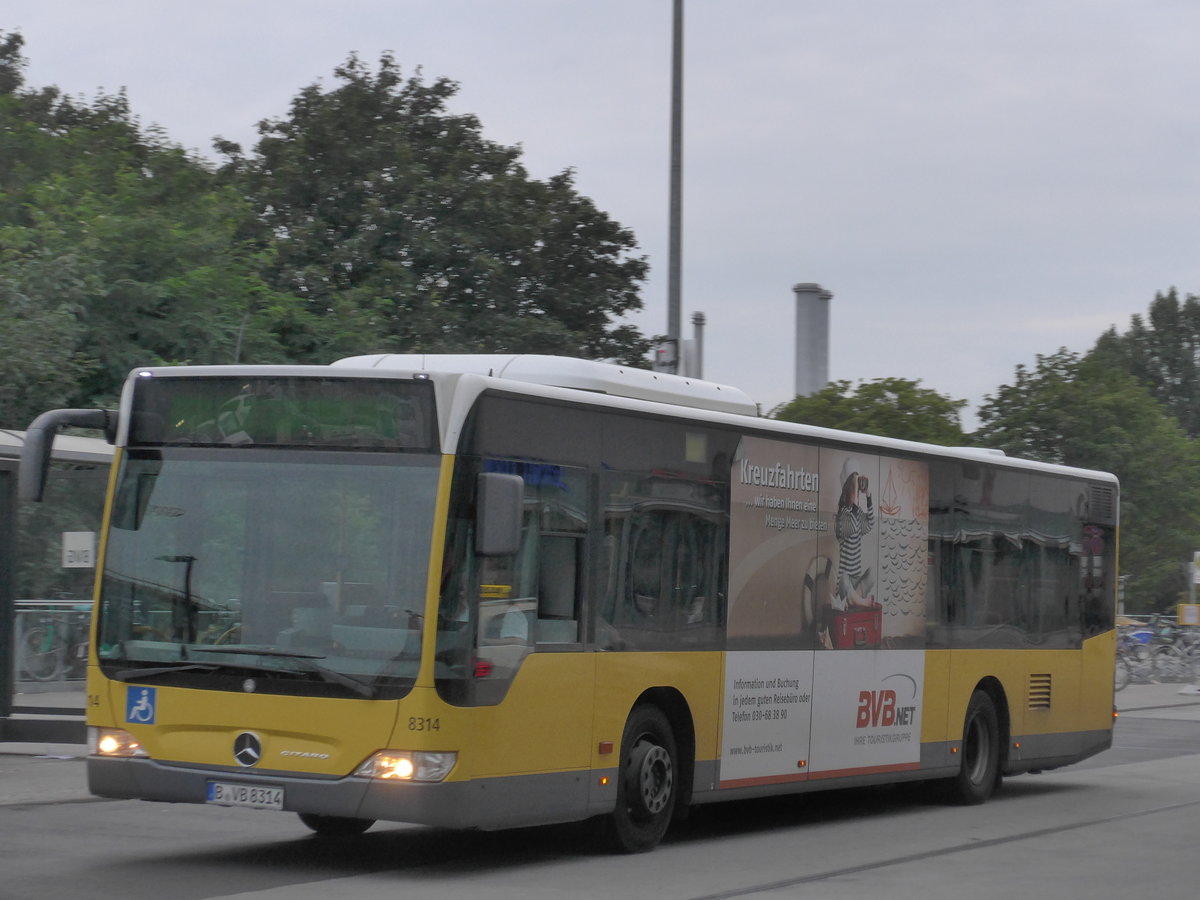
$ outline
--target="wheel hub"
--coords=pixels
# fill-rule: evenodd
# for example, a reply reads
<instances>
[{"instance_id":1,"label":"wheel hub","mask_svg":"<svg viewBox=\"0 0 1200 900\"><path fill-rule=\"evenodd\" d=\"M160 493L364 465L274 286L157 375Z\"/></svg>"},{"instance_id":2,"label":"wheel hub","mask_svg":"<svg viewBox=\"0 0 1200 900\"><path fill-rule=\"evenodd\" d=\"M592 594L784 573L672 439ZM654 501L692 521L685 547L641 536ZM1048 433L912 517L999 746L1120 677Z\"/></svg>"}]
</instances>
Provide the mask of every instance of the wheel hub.
<instances>
[{"instance_id":1,"label":"wheel hub","mask_svg":"<svg viewBox=\"0 0 1200 900\"><path fill-rule=\"evenodd\" d=\"M643 807L649 815L655 815L662 811L670 801L673 788L673 771L669 754L663 747L655 745L648 750L643 757L638 777L640 795Z\"/></svg>"}]
</instances>

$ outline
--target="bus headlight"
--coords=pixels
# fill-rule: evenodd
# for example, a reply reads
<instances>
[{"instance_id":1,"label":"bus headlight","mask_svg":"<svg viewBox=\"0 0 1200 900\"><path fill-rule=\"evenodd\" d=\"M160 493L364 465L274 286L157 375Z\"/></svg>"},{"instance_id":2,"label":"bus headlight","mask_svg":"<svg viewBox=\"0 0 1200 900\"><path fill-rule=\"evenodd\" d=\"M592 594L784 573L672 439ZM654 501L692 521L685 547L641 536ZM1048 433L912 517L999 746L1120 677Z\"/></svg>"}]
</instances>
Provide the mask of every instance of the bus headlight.
<instances>
[{"instance_id":1,"label":"bus headlight","mask_svg":"<svg viewBox=\"0 0 1200 900\"><path fill-rule=\"evenodd\" d=\"M384 750L374 754L361 764L353 773L357 776L392 781L441 782L446 778L456 763L458 753L449 751L406 751Z\"/></svg>"},{"instance_id":2,"label":"bus headlight","mask_svg":"<svg viewBox=\"0 0 1200 900\"><path fill-rule=\"evenodd\" d=\"M136 738L130 733L122 729L98 727L88 727L88 748L91 755L120 758L148 757L149 755Z\"/></svg>"}]
</instances>

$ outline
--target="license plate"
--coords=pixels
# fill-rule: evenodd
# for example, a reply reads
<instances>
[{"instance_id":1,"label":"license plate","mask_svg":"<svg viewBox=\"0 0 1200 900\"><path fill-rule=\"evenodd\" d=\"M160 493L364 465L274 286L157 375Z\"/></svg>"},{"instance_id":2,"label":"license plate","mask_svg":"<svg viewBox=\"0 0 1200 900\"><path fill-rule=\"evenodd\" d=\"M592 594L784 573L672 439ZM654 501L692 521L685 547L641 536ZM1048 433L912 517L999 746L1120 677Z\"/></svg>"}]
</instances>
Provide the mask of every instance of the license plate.
<instances>
[{"instance_id":1,"label":"license plate","mask_svg":"<svg viewBox=\"0 0 1200 900\"><path fill-rule=\"evenodd\" d=\"M208 785L207 802L218 805L262 809L283 810L284 792L281 787L257 786L244 784L210 781Z\"/></svg>"}]
</instances>

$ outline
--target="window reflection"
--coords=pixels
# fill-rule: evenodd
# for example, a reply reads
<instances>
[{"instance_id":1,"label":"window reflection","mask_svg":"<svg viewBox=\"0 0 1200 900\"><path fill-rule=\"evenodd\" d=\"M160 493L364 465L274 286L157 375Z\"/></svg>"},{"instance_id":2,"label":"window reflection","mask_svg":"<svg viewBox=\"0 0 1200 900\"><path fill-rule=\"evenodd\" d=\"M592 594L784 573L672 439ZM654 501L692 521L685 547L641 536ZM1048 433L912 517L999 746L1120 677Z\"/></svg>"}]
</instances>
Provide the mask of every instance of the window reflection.
<instances>
[{"instance_id":1,"label":"window reflection","mask_svg":"<svg viewBox=\"0 0 1200 900\"><path fill-rule=\"evenodd\" d=\"M578 647L583 638L581 603L587 527L588 477L582 468L512 460L460 458L455 480L456 488L441 593L436 674L439 689L448 701L460 704L483 705L500 702L526 656L537 648L550 650ZM481 557L474 552L473 522L475 474L482 470L521 475L524 483L524 513L521 545L515 556Z\"/></svg>"},{"instance_id":2,"label":"window reflection","mask_svg":"<svg viewBox=\"0 0 1200 900\"><path fill-rule=\"evenodd\" d=\"M725 603L727 529L722 486L663 475L640 476L634 473L610 473L605 480L605 559L607 579L600 606L597 641L601 647L613 649L719 647Z\"/></svg>"},{"instance_id":3,"label":"window reflection","mask_svg":"<svg viewBox=\"0 0 1200 900\"><path fill-rule=\"evenodd\" d=\"M1090 522L1093 487L1081 480L1006 469L975 463L952 463L935 467L931 488L931 516L930 561L940 582L939 594L930 604L929 645L940 646L955 645L1005 647L1077 647L1083 637L1112 626L1111 579L1115 553L1111 526Z\"/></svg>"},{"instance_id":4,"label":"window reflection","mask_svg":"<svg viewBox=\"0 0 1200 900\"><path fill-rule=\"evenodd\" d=\"M407 678L415 677L437 470L432 459L392 464L373 454L368 465L349 456L339 463L327 452L315 463L295 462L295 455L248 450L241 460L206 456L204 451L132 452L125 463L116 500L103 579L99 654L122 664L187 659L203 647L251 647L316 654L339 671L356 675Z\"/></svg>"}]
</instances>

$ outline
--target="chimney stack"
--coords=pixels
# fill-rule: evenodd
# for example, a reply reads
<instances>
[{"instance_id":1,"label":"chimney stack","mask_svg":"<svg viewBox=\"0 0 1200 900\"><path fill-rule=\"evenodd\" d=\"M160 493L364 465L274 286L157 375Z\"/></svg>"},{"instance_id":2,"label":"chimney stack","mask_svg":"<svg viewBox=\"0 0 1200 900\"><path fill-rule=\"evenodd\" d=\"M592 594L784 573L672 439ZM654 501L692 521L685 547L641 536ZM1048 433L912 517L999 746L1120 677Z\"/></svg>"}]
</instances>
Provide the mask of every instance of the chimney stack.
<instances>
[{"instance_id":1,"label":"chimney stack","mask_svg":"<svg viewBox=\"0 0 1200 900\"><path fill-rule=\"evenodd\" d=\"M823 390L829 382L829 362L830 304L833 294L816 283L798 283L791 288L796 296L796 333L795 396L809 396Z\"/></svg>"}]
</instances>

